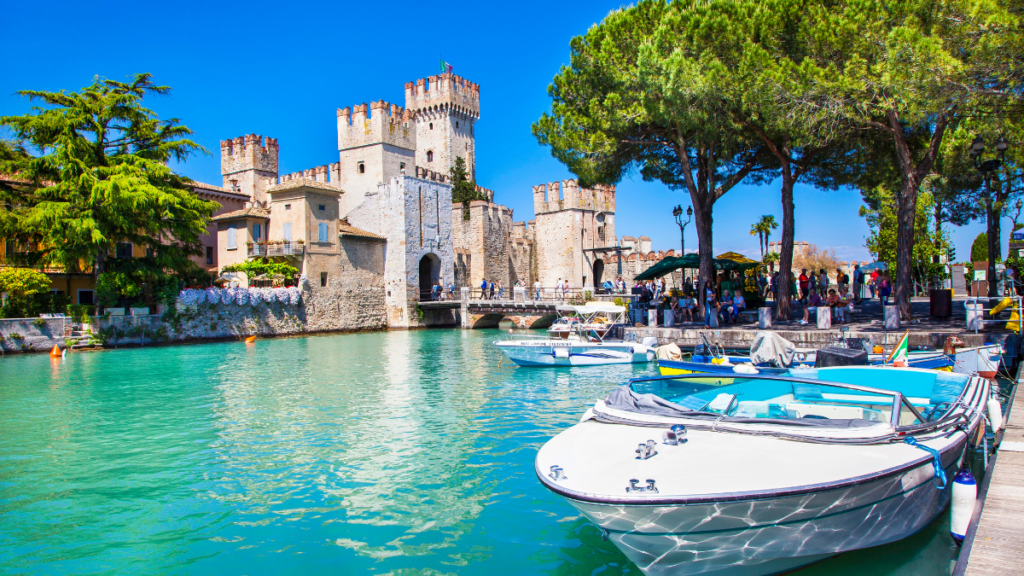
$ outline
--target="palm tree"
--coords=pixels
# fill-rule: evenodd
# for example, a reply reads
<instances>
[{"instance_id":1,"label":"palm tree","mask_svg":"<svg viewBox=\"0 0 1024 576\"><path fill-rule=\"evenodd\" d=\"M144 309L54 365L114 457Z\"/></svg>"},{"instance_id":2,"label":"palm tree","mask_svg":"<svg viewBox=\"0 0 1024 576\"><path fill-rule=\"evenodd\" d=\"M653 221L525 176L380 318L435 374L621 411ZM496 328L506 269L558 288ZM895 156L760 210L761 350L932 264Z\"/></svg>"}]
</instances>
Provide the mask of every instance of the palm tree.
<instances>
[{"instance_id":1,"label":"palm tree","mask_svg":"<svg viewBox=\"0 0 1024 576\"><path fill-rule=\"evenodd\" d=\"M762 220L752 224L750 231L750 236L759 235L759 247L761 254L761 259L764 260L764 228L762 224L763 218L762 216Z\"/></svg>"},{"instance_id":2,"label":"palm tree","mask_svg":"<svg viewBox=\"0 0 1024 576\"><path fill-rule=\"evenodd\" d=\"M779 226L775 219L774 215L764 215L758 223L763 225L764 233L764 240L765 250L767 252L771 231L778 228Z\"/></svg>"}]
</instances>

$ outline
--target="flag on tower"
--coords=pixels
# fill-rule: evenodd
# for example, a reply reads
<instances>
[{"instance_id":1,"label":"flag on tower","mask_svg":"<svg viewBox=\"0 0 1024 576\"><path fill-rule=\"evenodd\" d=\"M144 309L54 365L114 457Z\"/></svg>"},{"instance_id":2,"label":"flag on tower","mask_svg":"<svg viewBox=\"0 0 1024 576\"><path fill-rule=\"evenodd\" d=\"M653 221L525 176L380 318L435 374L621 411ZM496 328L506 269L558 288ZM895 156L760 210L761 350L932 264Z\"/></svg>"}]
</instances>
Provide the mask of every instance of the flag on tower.
<instances>
[{"instance_id":1,"label":"flag on tower","mask_svg":"<svg viewBox=\"0 0 1024 576\"><path fill-rule=\"evenodd\" d=\"M908 345L909 329L899 341L892 352L886 360L886 364L890 363L894 366L899 366L904 367L908 366Z\"/></svg>"},{"instance_id":2,"label":"flag on tower","mask_svg":"<svg viewBox=\"0 0 1024 576\"><path fill-rule=\"evenodd\" d=\"M442 59L440 61L441 72L444 73L451 73L453 68L451 64L446 62Z\"/></svg>"}]
</instances>

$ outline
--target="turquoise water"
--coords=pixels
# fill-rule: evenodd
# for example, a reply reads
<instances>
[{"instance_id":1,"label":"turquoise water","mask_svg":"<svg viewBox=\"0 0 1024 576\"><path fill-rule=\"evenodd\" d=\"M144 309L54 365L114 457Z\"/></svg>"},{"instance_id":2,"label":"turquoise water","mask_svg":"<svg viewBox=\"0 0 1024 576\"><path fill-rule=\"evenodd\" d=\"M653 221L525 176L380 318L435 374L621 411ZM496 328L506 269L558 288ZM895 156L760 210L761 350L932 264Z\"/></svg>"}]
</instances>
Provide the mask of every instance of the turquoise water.
<instances>
[{"instance_id":1,"label":"turquoise water","mask_svg":"<svg viewBox=\"0 0 1024 576\"><path fill-rule=\"evenodd\" d=\"M41 355L0 357L0 572L11 574L69 573L394 574L641 574L616 548L560 498L541 487L532 470L535 452L547 439L576 422L585 409L629 377L654 372L653 365L539 370L499 366L500 353L490 345L500 332L439 330L357 334L259 341L253 345L234 342L72 354L60 362ZM922 575L948 574L953 551L946 514L922 532L902 542L839 556L796 573L802 576L831 574Z\"/></svg>"}]
</instances>

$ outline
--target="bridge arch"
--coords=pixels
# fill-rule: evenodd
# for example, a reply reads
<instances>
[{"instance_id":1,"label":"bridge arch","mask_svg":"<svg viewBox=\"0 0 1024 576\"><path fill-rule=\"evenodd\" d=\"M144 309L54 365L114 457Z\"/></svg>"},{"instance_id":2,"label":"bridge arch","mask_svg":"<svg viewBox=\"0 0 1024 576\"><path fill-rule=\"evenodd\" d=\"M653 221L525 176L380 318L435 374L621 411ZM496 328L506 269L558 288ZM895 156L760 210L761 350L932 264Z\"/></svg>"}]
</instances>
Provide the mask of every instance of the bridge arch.
<instances>
[{"instance_id":1,"label":"bridge arch","mask_svg":"<svg viewBox=\"0 0 1024 576\"><path fill-rule=\"evenodd\" d=\"M547 314L540 316L531 318L532 321L528 328L533 329L545 329L551 326L557 318L557 314Z\"/></svg>"},{"instance_id":2,"label":"bridge arch","mask_svg":"<svg viewBox=\"0 0 1024 576\"><path fill-rule=\"evenodd\" d=\"M502 320L506 319L515 320L507 317L505 314L499 313L486 313L474 318L472 325L473 329L493 328L497 328Z\"/></svg>"},{"instance_id":3,"label":"bridge arch","mask_svg":"<svg viewBox=\"0 0 1024 576\"><path fill-rule=\"evenodd\" d=\"M601 258L594 260L593 269L593 286L595 290L601 287L603 280L604 262Z\"/></svg>"}]
</instances>

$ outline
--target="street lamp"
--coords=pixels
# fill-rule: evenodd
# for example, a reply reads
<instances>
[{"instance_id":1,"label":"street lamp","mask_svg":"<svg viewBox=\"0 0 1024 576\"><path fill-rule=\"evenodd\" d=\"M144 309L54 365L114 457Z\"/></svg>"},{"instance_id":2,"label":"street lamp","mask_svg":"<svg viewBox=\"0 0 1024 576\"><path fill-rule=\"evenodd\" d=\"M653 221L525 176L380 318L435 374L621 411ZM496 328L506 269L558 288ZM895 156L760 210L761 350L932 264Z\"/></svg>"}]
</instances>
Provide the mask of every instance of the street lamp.
<instances>
[{"instance_id":1,"label":"street lamp","mask_svg":"<svg viewBox=\"0 0 1024 576\"><path fill-rule=\"evenodd\" d=\"M986 147L984 139L979 136L973 140L969 154L977 171L982 175L987 193L990 194L997 191L992 185L992 177L1002 165L1005 159L1005 153L1010 144L1001 135L996 143L995 147L999 157L988 160L981 160ZM995 260L990 252L988 263L989 297L997 296L995 266ZM999 242L998 239L989 238L989 248L991 252L993 242ZM991 196L989 196L989 208L991 208Z\"/></svg>"},{"instance_id":2,"label":"street lamp","mask_svg":"<svg viewBox=\"0 0 1024 576\"><path fill-rule=\"evenodd\" d=\"M682 248L681 256L685 256L685 227L691 222L693 211L691 206L686 209L687 220L683 223L682 218L683 211L680 204L673 209L672 213L681 231L681 250Z\"/></svg>"}]
</instances>

